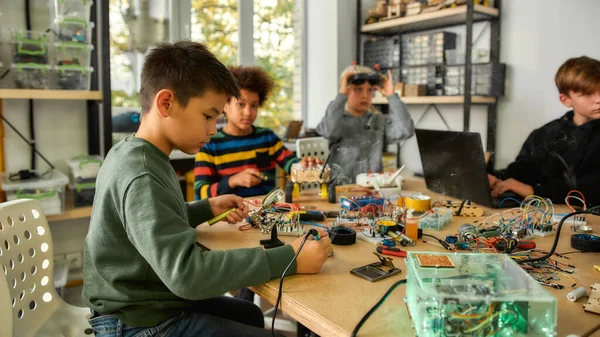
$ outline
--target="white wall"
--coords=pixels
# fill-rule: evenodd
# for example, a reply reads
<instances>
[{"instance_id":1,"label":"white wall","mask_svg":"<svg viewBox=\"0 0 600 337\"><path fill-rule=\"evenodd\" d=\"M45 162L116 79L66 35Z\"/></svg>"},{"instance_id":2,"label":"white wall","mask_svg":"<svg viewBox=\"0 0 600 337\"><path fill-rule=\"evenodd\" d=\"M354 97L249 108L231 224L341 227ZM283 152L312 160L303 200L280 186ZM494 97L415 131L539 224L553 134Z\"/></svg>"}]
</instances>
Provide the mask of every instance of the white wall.
<instances>
[{"instance_id":1,"label":"white wall","mask_svg":"<svg viewBox=\"0 0 600 337\"><path fill-rule=\"evenodd\" d=\"M498 116L498 126L497 167L503 167L514 160L523 142L532 130L563 115L567 110L558 100L558 93L554 83L554 76L560 65L568 58L585 55L600 60L600 46L597 35L600 30L600 1L590 0L567 1L561 0L504 0L501 19L501 61L508 64L509 69L506 97L499 103Z\"/></svg>"}]
</instances>

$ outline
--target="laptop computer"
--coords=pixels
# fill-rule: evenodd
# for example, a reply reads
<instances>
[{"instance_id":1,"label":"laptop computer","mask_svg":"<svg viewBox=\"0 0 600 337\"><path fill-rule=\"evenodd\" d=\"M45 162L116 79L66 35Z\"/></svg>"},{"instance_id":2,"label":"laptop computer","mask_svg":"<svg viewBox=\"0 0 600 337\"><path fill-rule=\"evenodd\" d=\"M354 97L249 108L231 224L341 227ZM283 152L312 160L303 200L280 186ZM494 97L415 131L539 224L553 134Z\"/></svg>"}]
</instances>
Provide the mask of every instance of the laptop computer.
<instances>
[{"instance_id":1,"label":"laptop computer","mask_svg":"<svg viewBox=\"0 0 600 337\"><path fill-rule=\"evenodd\" d=\"M502 200L510 197L520 200L515 193L506 193L496 198L492 198L489 186L480 133L416 129L416 136L422 163L424 176L427 188L434 192L461 199L471 201L482 206L491 207L499 207ZM506 200L502 203L502 207L514 207L519 204L513 200Z\"/></svg>"}]
</instances>

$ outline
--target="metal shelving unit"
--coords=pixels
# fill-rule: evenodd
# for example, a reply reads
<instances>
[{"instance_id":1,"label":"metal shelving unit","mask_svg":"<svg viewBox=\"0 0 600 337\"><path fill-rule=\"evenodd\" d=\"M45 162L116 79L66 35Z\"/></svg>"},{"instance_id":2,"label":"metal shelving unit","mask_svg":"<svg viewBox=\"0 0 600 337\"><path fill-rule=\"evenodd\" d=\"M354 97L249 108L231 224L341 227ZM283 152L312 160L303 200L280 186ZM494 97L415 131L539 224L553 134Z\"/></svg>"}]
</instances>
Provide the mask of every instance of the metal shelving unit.
<instances>
[{"instance_id":1,"label":"metal shelving unit","mask_svg":"<svg viewBox=\"0 0 600 337\"><path fill-rule=\"evenodd\" d=\"M401 97L406 104L420 104L429 105L427 109L438 104L463 104L463 131L470 131L471 108L472 104L483 104L487 106L487 145L486 150L491 153L489 166L493 168L493 161L496 145L497 103L498 97L482 96L473 96L471 91L473 26L473 22L490 21L490 63L499 64L500 44L500 24L501 0L495 0L495 8L474 4L474 0L468 0L466 5L421 14L382 21L362 26L362 0L357 0L357 30L356 37L357 51L356 60L362 64L362 35L386 36L408 32L413 33L421 31L461 25L466 25L464 95L458 96L437 96ZM373 104L387 104L386 98L377 98L373 100Z\"/></svg>"}]
</instances>

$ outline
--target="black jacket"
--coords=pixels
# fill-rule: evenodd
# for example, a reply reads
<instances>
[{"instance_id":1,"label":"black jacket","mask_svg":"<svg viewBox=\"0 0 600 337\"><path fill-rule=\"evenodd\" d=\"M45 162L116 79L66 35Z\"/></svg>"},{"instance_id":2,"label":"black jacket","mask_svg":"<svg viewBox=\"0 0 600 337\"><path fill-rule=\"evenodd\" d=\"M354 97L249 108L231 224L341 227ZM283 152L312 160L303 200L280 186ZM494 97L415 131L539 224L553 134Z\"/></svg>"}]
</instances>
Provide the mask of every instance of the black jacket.
<instances>
[{"instance_id":1,"label":"black jacket","mask_svg":"<svg viewBox=\"0 0 600 337\"><path fill-rule=\"evenodd\" d=\"M593 120L577 127L573 122L573 110L561 117L530 133L515 161L508 166L505 170L497 171L496 175L502 179L512 178L532 186L536 195L549 198L555 203L563 203L568 192L575 189L583 193L589 205L600 205L600 120Z\"/></svg>"}]
</instances>

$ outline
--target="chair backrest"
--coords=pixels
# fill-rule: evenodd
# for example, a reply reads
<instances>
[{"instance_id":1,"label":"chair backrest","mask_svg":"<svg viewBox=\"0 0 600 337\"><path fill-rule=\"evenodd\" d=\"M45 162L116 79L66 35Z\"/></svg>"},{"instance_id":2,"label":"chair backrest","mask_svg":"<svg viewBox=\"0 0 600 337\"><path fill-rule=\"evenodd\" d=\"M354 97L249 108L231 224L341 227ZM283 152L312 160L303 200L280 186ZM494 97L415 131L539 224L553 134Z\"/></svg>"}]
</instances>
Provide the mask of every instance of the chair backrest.
<instances>
[{"instance_id":1,"label":"chair backrest","mask_svg":"<svg viewBox=\"0 0 600 337\"><path fill-rule=\"evenodd\" d=\"M0 275L0 317L6 318L8 317L12 317L11 297L12 298L8 285L6 278ZM12 319L3 319L0 325L0 336L13 336L13 330L12 332L13 324Z\"/></svg>"},{"instance_id":2,"label":"chair backrest","mask_svg":"<svg viewBox=\"0 0 600 337\"><path fill-rule=\"evenodd\" d=\"M327 139L323 137L313 137L309 138L302 138L296 140L296 155L300 158L308 156L318 157L324 162L329 154L329 144Z\"/></svg>"},{"instance_id":3,"label":"chair backrest","mask_svg":"<svg viewBox=\"0 0 600 337\"><path fill-rule=\"evenodd\" d=\"M57 295L53 282L53 257L52 240L47 221L43 214L39 200L21 199L0 204L0 259L1 271L7 282L11 298L9 302L12 306L13 326L14 334L20 336L32 336L62 304L62 299ZM2 312L2 307L0 302L0 312Z\"/></svg>"}]
</instances>

